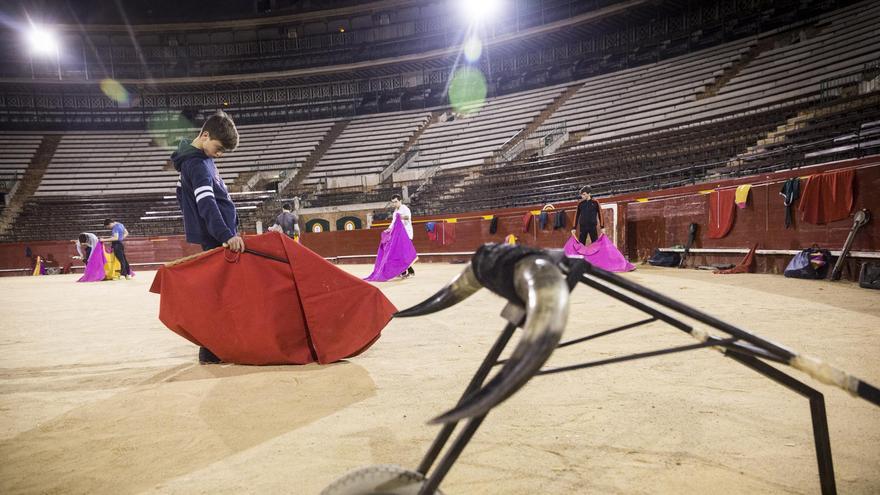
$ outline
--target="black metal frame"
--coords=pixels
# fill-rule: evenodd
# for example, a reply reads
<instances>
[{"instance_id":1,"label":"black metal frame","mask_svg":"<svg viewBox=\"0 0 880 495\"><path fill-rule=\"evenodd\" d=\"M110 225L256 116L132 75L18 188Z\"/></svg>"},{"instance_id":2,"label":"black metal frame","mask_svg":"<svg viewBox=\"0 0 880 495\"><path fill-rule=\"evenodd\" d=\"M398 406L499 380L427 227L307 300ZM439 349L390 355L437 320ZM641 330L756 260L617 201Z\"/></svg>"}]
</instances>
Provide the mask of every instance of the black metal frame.
<instances>
[{"instance_id":1,"label":"black metal frame","mask_svg":"<svg viewBox=\"0 0 880 495\"><path fill-rule=\"evenodd\" d=\"M714 346L726 356L809 399L821 491L823 495L837 494L828 426L823 393L770 365L766 361L787 364L797 355L778 345L614 274L596 268L581 259L567 258L559 265L566 271L570 291L580 282L647 314L648 318L561 343L556 348L564 347L658 321L662 321L687 333L694 334L694 328L685 322L616 290L613 285L729 335L726 339L704 334L698 343L543 370L538 375L552 374ZM458 425L458 421L444 424L416 470L427 478L418 494L433 495L442 481L484 420L488 413L467 419L464 426L437 463L438 458ZM504 363L498 359L516 329L524 323L525 311L520 307L510 302L501 314L508 322L463 393L458 403L463 403L484 384L492 367ZM861 382L858 395L873 403L880 405L877 389Z\"/></svg>"}]
</instances>

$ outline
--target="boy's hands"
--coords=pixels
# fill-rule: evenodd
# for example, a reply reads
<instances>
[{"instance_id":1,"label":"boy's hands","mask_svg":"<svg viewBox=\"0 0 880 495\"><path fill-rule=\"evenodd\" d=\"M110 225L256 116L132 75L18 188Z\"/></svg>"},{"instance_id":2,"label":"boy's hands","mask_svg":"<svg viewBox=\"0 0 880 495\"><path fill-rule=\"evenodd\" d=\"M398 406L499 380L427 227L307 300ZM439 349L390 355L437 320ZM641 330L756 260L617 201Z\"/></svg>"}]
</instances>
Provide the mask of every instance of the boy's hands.
<instances>
[{"instance_id":1,"label":"boy's hands","mask_svg":"<svg viewBox=\"0 0 880 495\"><path fill-rule=\"evenodd\" d=\"M225 247L229 249L234 252L242 253L245 249L245 244L243 238L237 235L228 240L225 244L224 242Z\"/></svg>"}]
</instances>

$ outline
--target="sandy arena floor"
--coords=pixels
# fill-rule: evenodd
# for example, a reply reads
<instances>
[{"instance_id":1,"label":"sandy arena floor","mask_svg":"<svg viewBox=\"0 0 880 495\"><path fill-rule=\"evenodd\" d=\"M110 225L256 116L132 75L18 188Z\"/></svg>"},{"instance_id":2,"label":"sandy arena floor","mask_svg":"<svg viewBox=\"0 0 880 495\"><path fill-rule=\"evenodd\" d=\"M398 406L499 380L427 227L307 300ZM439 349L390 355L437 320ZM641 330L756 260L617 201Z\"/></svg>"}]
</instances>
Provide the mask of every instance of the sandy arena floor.
<instances>
[{"instance_id":1,"label":"sandy arena floor","mask_svg":"<svg viewBox=\"0 0 880 495\"><path fill-rule=\"evenodd\" d=\"M147 292L154 273L142 271L134 281L75 284L76 276L0 278L0 493L315 494L347 470L370 464L392 463L415 468L439 427L426 425L427 420L453 405L501 328L502 300L485 290L451 310L425 317L392 321L370 351L347 362L330 365L259 367L197 364L196 347L164 328L157 318L159 297ZM820 493L807 400L711 350L701 350L533 379L526 388L492 412L441 486L447 494L493 494ZM641 267L630 278L792 348L829 361L876 385L880 385L880 294L846 283L796 281L773 275L716 276L710 273ZM880 408L793 371L794 375L825 393L839 493L880 494ZM657 323L556 352L549 364L569 364L694 342L688 335ZM583 286L575 291L567 339L639 319L643 316ZM417 278L380 285L399 309L418 302L446 283L463 265L420 264ZM371 271L366 265L344 267L362 277Z\"/></svg>"}]
</instances>

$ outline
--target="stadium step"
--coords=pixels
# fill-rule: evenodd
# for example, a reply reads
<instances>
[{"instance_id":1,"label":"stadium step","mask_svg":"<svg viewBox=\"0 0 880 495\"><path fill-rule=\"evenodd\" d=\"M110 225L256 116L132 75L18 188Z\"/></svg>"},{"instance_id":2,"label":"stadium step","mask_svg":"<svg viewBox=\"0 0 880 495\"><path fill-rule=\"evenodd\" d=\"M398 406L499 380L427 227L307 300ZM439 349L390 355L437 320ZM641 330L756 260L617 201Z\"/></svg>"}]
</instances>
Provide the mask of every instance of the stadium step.
<instances>
[{"instance_id":1,"label":"stadium step","mask_svg":"<svg viewBox=\"0 0 880 495\"><path fill-rule=\"evenodd\" d=\"M5 236L14 224L25 203L36 191L61 139L61 135L55 134L45 134L42 139L35 153L32 158L26 171L10 201L0 216L0 236Z\"/></svg>"},{"instance_id":2,"label":"stadium step","mask_svg":"<svg viewBox=\"0 0 880 495\"><path fill-rule=\"evenodd\" d=\"M334 124L315 149L307 158L294 175L279 184L278 189L278 194L282 195L296 190L302 186L304 182L326 152L343 132L350 122L350 120L341 120Z\"/></svg>"}]
</instances>

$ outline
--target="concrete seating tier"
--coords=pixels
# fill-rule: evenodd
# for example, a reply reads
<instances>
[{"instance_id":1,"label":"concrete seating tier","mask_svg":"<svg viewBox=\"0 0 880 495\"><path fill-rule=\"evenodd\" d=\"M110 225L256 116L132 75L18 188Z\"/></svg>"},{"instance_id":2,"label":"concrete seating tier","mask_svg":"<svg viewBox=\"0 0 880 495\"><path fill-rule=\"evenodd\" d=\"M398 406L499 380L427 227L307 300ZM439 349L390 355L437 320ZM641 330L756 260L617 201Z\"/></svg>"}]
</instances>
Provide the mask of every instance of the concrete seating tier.
<instances>
[{"instance_id":1,"label":"concrete seating tier","mask_svg":"<svg viewBox=\"0 0 880 495\"><path fill-rule=\"evenodd\" d=\"M385 114L352 119L326 152L303 183L313 184L328 176L352 176L379 173L399 155L405 143L423 126L430 120L430 113L422 111Z\"/></svg>"}]
</instances>

